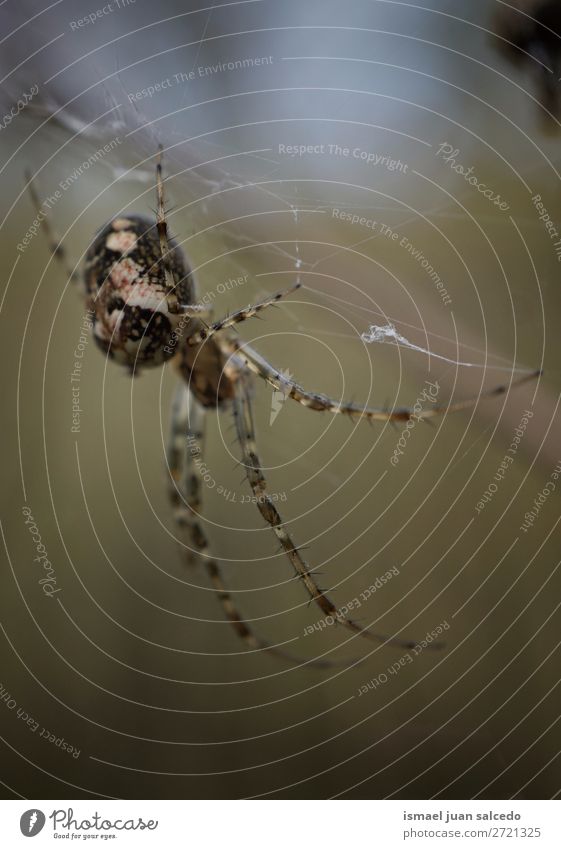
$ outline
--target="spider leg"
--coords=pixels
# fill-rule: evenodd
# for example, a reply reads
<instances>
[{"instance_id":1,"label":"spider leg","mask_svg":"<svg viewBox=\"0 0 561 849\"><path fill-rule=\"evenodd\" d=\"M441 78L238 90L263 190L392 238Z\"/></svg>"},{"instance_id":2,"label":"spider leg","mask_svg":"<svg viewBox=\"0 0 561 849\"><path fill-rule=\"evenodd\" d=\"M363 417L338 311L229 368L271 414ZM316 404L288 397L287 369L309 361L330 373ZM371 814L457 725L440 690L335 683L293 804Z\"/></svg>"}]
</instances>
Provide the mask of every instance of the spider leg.
<instances>
[{"instance_id":1,"label":"spider leg","mask_svg":"<svg viewBox=\"0 0 561 849\"><path fill-rule=\"evenodd\" d=\"M200 512L202 500L201 493L201 481L195 465L195 458L202 453L204 445L204 411L200 405L193 401L193 397L182 383L178 383L172 404L170 432L166 452L167 464L169 473L168 484L168 494L174 509L175 522L186 530L194 549L198 549L199 540L197 516ZM184 555L187 563L193 563L195 559L194 552L186 548Z\"/></svg>"},{"instance_id":2,"label":"spider leg","mask_svg":"<svg viewBox=\"0 0 561 849\"><path fill-rule=\"evenodd\" d=\"M454 412L475 406L481 398L492 398L506 393L510 387L518 386L540 376L542 370L536 370L512 381L511 386L504 384L483 392L478 396L447 405L434 405L416 412L413 408L397 408L392 410L366 407L350 402L338 401L322 394L306 390L290 378L280 372L249 345L238 339L225 339L222 343L229 352L237 354L249 369L276 389L309 409L347 415L353 418L383 421L407 421L413 418L423 421L450 412Z\"/></svg>"},{"instance_id":3,"label":"spider leg","mask_svg":"<svg viewBox=\"0 0 561 849\"><path fill-rule=\"evenodd\" d=\"M200 557L226 617L241 640L253 651L266 651L293 664L314 666L326 668L354 663L357 659L338 661L310 660L298 657L268 642L255 634L238 610L224 582L221 571L216 560L209 556L209 547L207 539L198 517L202 502L201 489L201 478L195 464L195 458L202 455L204 436L205 412L202 406L191 396L184 384L180 384L173 401L171 431L167 449L167 458L171 479L168 492L174 509L174 518L180 528L187 533L189 541ZM186 563L192 565L193 552L183 548Z\"/></svg>"},{"instance_id":4,"label":"spider leg","mask_svg":"<svg viewBox=\"0 0 561 849\"><path fill-rule=\"evenodd\" d=\"M161 261L165 277L166 298L170 313L177 315L181 314L194 315L202 322L207 309L196 306L180 304L178 297L178 289L181 281L175 279L173 264L170 260L170 249L167 222L165 211L165 199L163 181L163 146L159 145L156 167L156 178L157 210L156 215L157 229L160 243Z\"/></svg>"},{"instance_id":5,"label":"spider leg","mask_svg":"<svg viewBox=\"0 0 561 849\"><path fill-rule=\"evenodd\" d=\"M208 327L203 329L189 339L189 345L195 345L200 344L219 331L244 321L255 316L260 312L269 306L274 305L282 298L290 294L301 287L302 284L298 282L286 290L280 291L261 301L231 313L222 319L215 322Z\"/></svg>"},{"instance_id":6,"label":"spider leg","mask_svg":"<svg viewBox=\"0 0 561 849\"><path fill-rule=\"evenodd\" d=\"M64 249L54 229L51 221L48 215L42 209L43 204L40 200L33 178L30 171L26 171L25 176L28 184L28 188L36 214L47 240L50 251L60 264L66 277L73 282L77 281L79 276L77 271L71 267Z\"/></svg>"},{"instance_id":7,"label":"spider leg","mask_svg":"<svg viewBox=\"0 0 561 849\"><path fill-rule=\"evenodd\" d=\"M242 459L252 491L255 496L258 508L265 521L270 525L294 568L297 575L302 581L312 601L316 603L326 617L331 617L347 629L373 642L409 649L416 645L416 641L406 640L375 633L367 628L363 628L354 621L340 614L335 605L325 592L318 586L309 567L291 538L275 505L267 492L267 486L260 460L257 453L255 433L248 384L241 378L237 384L234 406L235 418L238 437L242 450ZM432 644L433 649L442 648L442 644Z\"/></svg>"}]
</instances>

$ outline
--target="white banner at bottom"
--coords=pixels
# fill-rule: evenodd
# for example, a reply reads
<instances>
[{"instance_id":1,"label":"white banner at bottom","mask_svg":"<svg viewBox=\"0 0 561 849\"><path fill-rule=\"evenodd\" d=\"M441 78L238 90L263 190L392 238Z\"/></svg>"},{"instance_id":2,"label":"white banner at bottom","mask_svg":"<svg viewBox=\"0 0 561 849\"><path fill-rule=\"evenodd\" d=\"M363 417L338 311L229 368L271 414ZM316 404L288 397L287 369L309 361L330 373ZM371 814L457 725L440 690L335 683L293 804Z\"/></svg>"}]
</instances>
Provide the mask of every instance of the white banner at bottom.
<instances>
[{"instance_id":1,"label":"white banner at bottom","mask_svg":"<svg viewBox=\"0 0 561 849\"><path fill-rule=\"evenodd\" d=\"M128 800L118 801L78 800L61 802L54 800L0 800L0 845L8 847L28 845L30 839L37 840L33 845L112 845L120 847L208 847L226 846L230 849L301 849L323 844L390 849L399 846L483 847L518 846L539 849L557 849L561 846L560 807L558 801L462 801L368 800L334 801L284 800L275 801L187 800Z\"/></svg>"}]
</instances>

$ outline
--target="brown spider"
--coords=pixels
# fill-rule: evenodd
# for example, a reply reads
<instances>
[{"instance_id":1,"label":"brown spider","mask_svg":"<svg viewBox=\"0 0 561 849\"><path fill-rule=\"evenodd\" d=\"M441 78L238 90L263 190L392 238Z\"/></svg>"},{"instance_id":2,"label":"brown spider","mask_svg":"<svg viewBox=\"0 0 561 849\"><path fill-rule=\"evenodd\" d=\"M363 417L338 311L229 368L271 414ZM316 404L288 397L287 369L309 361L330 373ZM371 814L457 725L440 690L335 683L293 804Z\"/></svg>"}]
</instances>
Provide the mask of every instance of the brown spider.
<instances>
[{"instance_id":1,"label":"brown spider","mask_svg":"<svg viewBox=\"0 0 561 849\"><path fill-rule=\"evenodd\" d=\"M311 599L323 613L352 632L373 642L411 649L416 642L378 634L342 615L327 594L319 587L312 572L286 528L273 500L269 497L265 478L257 451L251 403L253 374L309 409L374 421L408 421L414 410L407 408L389 410L336 401L322 394L308 391L274 367L235 333L232 326L254 316L298 288L300 283L207 325L210 311L198 303L196 282L180 248L169 236L165 214L162 168L163 151L160 146L156 168L157 188L157 223L141 216L123 216L113 219L97 234L86 256L85 281L87 305L94 315L93 337L108 357L127 366L133 375L142 367L160 365L172 358L182 379L173 402L171 433L166 455L172 482L169 492L177 523L183 529L202 560L227 617L241 639L253 650L264 650L293 661L294 657L256 635L237 609L223 581L220 567L208 552L208 542L199 520L201 504L201 481L188 444L202 445L206 409L232 408L244 466L259 511L274 533ZM52 251L62 263L68 278L75 277L47 218L40 218ZM417 414L422 420L475 405L477 397L446 406L433 406ZM27 175L31 196L38 211L41 207L31 177ZM485 393L485 398L503 394L508 387L502 385ZM537 376L538 372L518 379L518 384ZM322 667L333 663L313 661Z\"/></svg>"}]
</instances>

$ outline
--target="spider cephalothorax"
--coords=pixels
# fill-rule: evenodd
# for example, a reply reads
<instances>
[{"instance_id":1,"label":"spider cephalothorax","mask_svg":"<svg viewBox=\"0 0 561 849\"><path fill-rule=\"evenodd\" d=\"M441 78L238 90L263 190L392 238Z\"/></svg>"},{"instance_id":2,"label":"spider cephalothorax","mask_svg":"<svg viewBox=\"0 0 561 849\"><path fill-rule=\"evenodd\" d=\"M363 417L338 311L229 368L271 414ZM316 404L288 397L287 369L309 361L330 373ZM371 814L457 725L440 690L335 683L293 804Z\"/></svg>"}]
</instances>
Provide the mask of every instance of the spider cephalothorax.
<instances>
[{"instance_id":1,"label":"spider cephalothorax","mask_svg":"<svg viewBox=\"0 0 561 849\"><path fill-rule=\"evenodd\" d=\"M194 298L192 277L182 251L171 240L168 260L170 272L178 284L170 291L163 266L157 224L142 216L128 216L113 219L99 232L89 249L86 257L85 280L88 302L94 313L94 339L107 355L134 370L140 366L157 366L174 356L177 327L182 317L180 303L191 304Z\"/></svg>"}]
</instances>

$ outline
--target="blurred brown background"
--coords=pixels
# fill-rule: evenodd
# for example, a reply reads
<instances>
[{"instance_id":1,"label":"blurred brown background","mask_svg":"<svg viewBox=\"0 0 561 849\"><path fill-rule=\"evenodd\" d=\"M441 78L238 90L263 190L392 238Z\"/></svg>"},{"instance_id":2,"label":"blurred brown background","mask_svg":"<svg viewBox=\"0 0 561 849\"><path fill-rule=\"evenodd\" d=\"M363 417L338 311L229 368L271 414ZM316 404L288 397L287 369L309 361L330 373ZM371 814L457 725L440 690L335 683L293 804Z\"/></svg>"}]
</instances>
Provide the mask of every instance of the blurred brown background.
<instances>
[{"instance_id":1,"label":"blurred brown background","mask_svg":"<svg viewBox=\"0 0 561 849\"><path fill-rule=\"evenodd\" d=\"M496 3L447 3L425 10L378 3L282 3L268 1L189 15L197 7L167 2L154 9L140 3L74 31L69 24L92 9L63 5L31 22L41 5L21 3L5 32L29 21L7 44L5 110L35 83L41 94L0 135L3 151L2 300L4 589L2 593L2 686L39 724L81 751L76 759L30 729L6 703L0 705L5 797L69 798L93 795L135 798L346 797L551 797L559 791L558 596L559 484L526 534L519 527L559 461L559 263L531 199L539 193L553 221L560 224L558 132L539 106L539 76L507 64L490 33ZM393 566L400 573L355 613L362 625L416 639L447 621L446 651L423 653L377 689L358 697L359 688L399 662L404 650L372 646L339 628L304 637L304 628L320 620L247 496L230 414L208 416L207 462L216 488L204 487L206 531L244 614L272 641L294 639L289 648L305 660L321 653L346 664L333 669L294 668L266 655L247 654L227 623L201 569L184 570L166 497L164 448L175 377L172 369L144 373L135 381L87 344L80 387L81 432L72 434L71 374L84 312L83 301L51 259L42 233L17 252L35 214L25 190L24 171L32 168L44 199L98 150L117 136L120 143L75 180L56 203L52 217L73 265L79 262L99 226L120 211L148 213L155 205L152 153L160 140L165 146L171 229L184 244L203 294L247 272L248 282L216 298L217 317L289 284L300 274L305 288L280 309L240 328L242 336L307 388L376 405L412 405L428 379L440 383L439 401L459 400L512 379L509 368L544 368L543 378L428 427L417 425L396 469L389 462L402 430L317 415L287 400L271 426L272 389L257 384L254 410L271 492L287 494L281 511L338 605L351 600ZM383 222L424 252L453 300L447 307L417 260L379 232L335 219L333 207ZM406 174L325 153L292 158L279 153L279 144L340 145L397 158L408 164ZM209 73L131 104L127 95L191 69L273 55L272 65ZM490 203L434 154L444 141L460 151L457 159L508 201L506 213ZM28 504L48 552L60 593L46 599L21 507ZM480 515L474 508L493 479L526 409L534 413L512 466ZM391 324L415 346L477 367L458 366L403 347L360 342L369 325ZM236 502L217 494L218 485L236 494ZM54 45L26 58L63 32Z\"/></svg>"}]
</instances>

